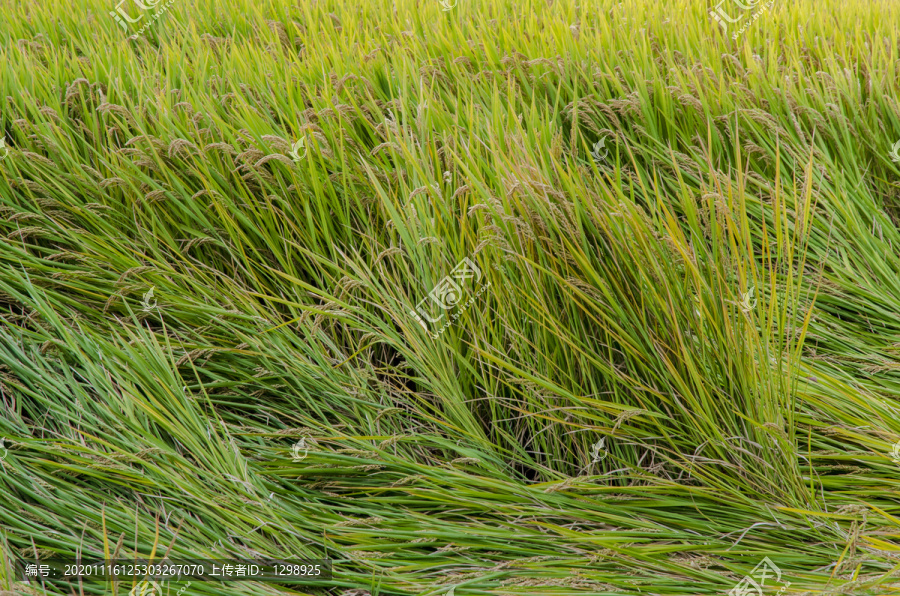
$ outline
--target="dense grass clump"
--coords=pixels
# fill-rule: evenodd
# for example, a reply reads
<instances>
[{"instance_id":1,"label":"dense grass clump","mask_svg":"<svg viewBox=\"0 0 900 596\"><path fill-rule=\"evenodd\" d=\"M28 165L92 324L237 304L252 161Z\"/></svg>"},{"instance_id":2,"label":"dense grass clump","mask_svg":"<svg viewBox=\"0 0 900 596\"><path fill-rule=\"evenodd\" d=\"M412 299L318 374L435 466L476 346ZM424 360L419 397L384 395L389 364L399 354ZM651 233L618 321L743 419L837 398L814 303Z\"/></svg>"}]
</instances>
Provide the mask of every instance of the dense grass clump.
<instances>
[{"instance_id":1,"label":"dense grass clump","mask_svg":"<svg viewBox=\"0 0 900 596\"><path fill-rule=\"evenodd\" d=\"M0 433L0 589L19 594L129 594L132 582L40 587L14 581L10 561L22 557L331 558L335 579L307 585L193 582L183 596L251 594L417 595L724 594L767 557L782 573L764 584L769 594L895 594L900 586L900 369L900 5L895 2L819 0L719 6L740 21L722 30L708 1L321 0L159 4L135 23L116 22L114 1L78 0L57 6L29 0L7 4L0 25ZM134 19L140 8L120 5Z\"/></svg>"}]
</instances>

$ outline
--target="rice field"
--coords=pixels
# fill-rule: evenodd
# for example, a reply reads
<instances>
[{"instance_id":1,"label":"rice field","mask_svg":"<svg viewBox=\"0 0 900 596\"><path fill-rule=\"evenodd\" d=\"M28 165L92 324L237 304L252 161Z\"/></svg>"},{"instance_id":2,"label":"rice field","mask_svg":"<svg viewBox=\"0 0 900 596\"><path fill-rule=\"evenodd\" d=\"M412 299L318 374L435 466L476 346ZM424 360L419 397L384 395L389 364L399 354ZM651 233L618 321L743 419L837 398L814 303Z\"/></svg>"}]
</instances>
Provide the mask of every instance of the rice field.
<instances>
[{"instance_id":1,"label":"rice field","mask_svg":"<svg viewBox=\"0 0 900 596\"><path fill-rule=\"evenodd\" d=\"M883 0L576 1L572 0L236 0L232 2L76 0L63 4L23 0L5 5L0 30L0 595L631 596L900 594L900 3ZM24 559L162 559L330 559L334 575L301 583L248 581L24 581L13 568Z\"/></svg>"}]
</instances>

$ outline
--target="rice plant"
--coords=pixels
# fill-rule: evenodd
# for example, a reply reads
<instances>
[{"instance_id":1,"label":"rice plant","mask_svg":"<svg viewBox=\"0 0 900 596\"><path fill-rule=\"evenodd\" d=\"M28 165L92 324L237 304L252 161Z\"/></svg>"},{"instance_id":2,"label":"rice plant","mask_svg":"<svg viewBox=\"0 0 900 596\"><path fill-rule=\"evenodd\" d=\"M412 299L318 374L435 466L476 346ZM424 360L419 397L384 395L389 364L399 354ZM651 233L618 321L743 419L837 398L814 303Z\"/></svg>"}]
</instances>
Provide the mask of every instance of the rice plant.
<instances>
[{"instance_id":1,"label":"rice plant","mask_svg":"<svg viewBox=\"0 0 900 596\"><path fill-rule=\"evenodd\" d=\"M302 582L162 581L161 594L194 595L307 594L345 596L900 594L900 257L900 25L900 4L885 1L749 2L510 0L239 0L229 3L76 0L60 7L27 0L6 6L0 30L0 382L0 594L146 595L137 579L25 582L16 565L27 559L331 560L333 577Z\"/></svg>"}]
</instances>

